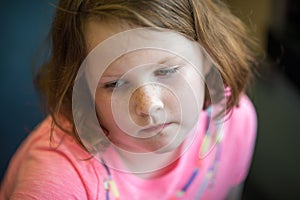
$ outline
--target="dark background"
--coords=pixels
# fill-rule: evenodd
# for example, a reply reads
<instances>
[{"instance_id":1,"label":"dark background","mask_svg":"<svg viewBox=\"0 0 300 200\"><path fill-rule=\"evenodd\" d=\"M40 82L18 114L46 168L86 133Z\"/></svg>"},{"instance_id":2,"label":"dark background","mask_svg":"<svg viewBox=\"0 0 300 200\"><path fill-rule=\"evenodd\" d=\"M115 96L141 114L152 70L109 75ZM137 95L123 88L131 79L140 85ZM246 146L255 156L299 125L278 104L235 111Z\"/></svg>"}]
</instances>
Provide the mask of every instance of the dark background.
<instances>
[{"instance_id":1,"label":"dark background","mask_svg":"<svg viewBox=\"0 0 300 200\"><path fill-rule=\"evenodd\" d=\"M10 158L20 143L35 126L39 123L43 116L39 105L37 96L32 83L32 72L38 51L43 46L49 30L54 9L46 0L32 0L20 1L0 0L0 63L0 92L1 90L0 107L1 114L0 117L1 132L0 143L0 174L1 180Z\"/></svg>"},{"instance_id":2,"label":"dark background","mask_svg":"<svg viewBox=\"0 0 300 200\"><path fill-rule=\"evenodd\" d=\"M243 200L261 199L271 200L282 199L300 199L300 173L299 169L300 159L299 151L300 143L300 86L299 82L300 34L299 29L300 25L299 0L255 0L251 1L227 0L234 13L242 18L245 22L249 24L262 48L265 52L256 81L253 84L252 90L249 94L256 108L258 117L258 135L251 169L245 184ZM36 55L43 46L50 27L54 9L49 3L55 0L32 0L20 1L0 0L0 59L1 63L0 74L0 89L1 93L0 106L1 115L0 120L1 129L0 144L0 181L7 167L9 160L21 142L36 125L40 122L43 117L32 82L32 71L33 63L36 59Z\"/></svg>"}]
</instances>

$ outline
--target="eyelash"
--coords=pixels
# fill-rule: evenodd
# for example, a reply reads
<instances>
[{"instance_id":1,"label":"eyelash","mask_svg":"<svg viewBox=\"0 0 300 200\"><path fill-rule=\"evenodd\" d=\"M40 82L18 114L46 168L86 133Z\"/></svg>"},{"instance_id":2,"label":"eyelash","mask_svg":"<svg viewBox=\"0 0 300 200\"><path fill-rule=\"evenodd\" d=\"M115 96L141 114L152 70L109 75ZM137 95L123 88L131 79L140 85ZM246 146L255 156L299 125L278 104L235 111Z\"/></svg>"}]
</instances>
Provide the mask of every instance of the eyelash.
<instances>
[{"instance_id":1,"label":"eyelash","mask_svg":"<svg viewBox=\"0 0 300 200\"><path fill-rule=\"evenodd\" d=\"M175 73L178 72L178 71L180 67L180 66L177 65L171 68L164 69L160 69L156 71L155 70L155 75L158 76L167 76Z\"/></svg>"},{"instance_id":2,"label":"eyelash","mask_svg":"<svg viewBox=\"0 0 300 200\"><path fill-rule=\"evenodd\" d=\"M116 80L118 81L114 81L104 84L104 88L109 89L118 88L127 82L122 80Z\"/></svg>"},{"instance_id":3,"label":"eyelash","mask_svg":"<svg viewBox=\"0 0 300 200\"><path fill-rule=\"evenodd\" d=\"M155 76L168 76L172 74L177 73L180 67L180 66L177 65L171 68L167 68L156 70L154 73ZM113 89L118 88L127 83L125 82L127 81L121 80L116 80L118 81L114 81L104 84L104 86L103 87L107 89Z\"/></svg>"}]
</instances>

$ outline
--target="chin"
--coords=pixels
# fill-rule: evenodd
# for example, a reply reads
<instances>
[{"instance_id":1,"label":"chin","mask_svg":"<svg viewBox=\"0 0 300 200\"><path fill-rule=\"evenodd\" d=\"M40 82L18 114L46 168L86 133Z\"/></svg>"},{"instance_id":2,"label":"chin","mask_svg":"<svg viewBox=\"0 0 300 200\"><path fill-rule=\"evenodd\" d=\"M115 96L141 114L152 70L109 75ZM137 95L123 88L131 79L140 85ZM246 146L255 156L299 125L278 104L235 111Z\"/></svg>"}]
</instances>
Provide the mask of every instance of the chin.
<instances>
[{"instance_id":1,"label":"chin","mask_svg":"<svg viewBox=\"0 0 300 200\"><path fill-rule=\"evenodd\" d=\"M152 152L158 154L168 153L173 151L179 148L183 142L183 140L177 140L175 141L174 141L170 143L160 147L161 148L158 148L154 151Z\"/></svg>"}]
</instances>

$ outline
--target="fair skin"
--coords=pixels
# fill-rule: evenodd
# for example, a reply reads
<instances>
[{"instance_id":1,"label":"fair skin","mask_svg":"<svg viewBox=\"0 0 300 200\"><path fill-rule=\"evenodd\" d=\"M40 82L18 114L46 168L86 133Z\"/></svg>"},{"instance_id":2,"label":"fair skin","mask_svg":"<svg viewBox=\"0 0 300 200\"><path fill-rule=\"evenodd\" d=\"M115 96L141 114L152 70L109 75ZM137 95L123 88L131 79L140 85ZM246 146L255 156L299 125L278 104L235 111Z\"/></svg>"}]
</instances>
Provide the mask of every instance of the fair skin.
<instances>
[{"instance_id":1,"label":"fair skin","mask_svg":"<svg viewBox=\"0 0 300 200\"><path fill-rule=\"evenodd\" d=\"M100 79L97 91L95 96L96 102L96 108L101 126L105 129L110 140L117 146L127 151L136 152L142 152L157 151L166 152L171 151L178 147L182 142L187 133L193 128L199 116L199 113L202 108L204 93L203 82L195 69L184 60L164 51L147 49L129 53L121 57L111 64L107 68ZM123 27L101 22L89 21L86 27L86 36L88 51L91 51L95 46L114 34L124 31ZM123 114L127 116L121 121L117 121L113 108L116 106L127 107ZM180 102L185 96L192 96L190 102ZM120 100L128 96L129 102L120 102ZM181 119L186 115L190 117L187 119ZM117 99L118 103L114 102L113 98ZM117 110L119 116L121 110Z\"/></svg>"},{"instance_id":2,"label":"fair skin","mask_svg":"<svg viewBox=\"0 0 300 200\"><path fill-rule=\"evenodd\" d=\"M109 65L100 78L95 96L95 101L96 109L99 121L107 136L114 145L123 150L136 153L155 152L161 155L163 159L153 161L159 169L162 160L166 162L171 161L180 150L181 145L186 137L197 121L204 99L204 88L202 79L197 70L182 59L163 51L147 49L132 52L122 56ZM88 52L92 51L97 45L106 39L115 34L130 28L128 25L124 25L113 23L105 23L94 20L90 20L86 23L85 30L86 44ZM175 166L176 162L161 170L155 172L141 177L146 178L152 178L165 174ZM238 199L241 187L238 186L230 192L229 199ZM124 160L128 166L132 167L141 165L141 163L125 156ZM181 96L187 97L192 96L191 101L182 101ZM128 97L128 101L122 102L125 97ZM115 117L122 114L121 120Z\"/></svg>"},{"instance_id":3,"label":"fair skin","mask_svg":"<svg viewBox=\"0 0 300 200\"><path fill-rule=\"evenodd\" d=\"M154 168L160 168L173 161L179 155L180 149L187 135L195 125L198 120L202 107L204 99L204 85L199 73L193 66L183 59L168 52L155 49L143 49L137 51L131 52L118 58L108 66L100 78L95 96L95 103L98 119L107 136L113 145L126 152L141 153L146 153L153 152L160 155L158 159L151 157L157 162L151 162ZM85 31L85 35L88 52L92 51L97 45L116 33L129 29L130 27L123 24L108 23L91 20L86 23ZM135 161L130 157L122 155L123 159L127 160L126 164L135 167L141 168L141 161ZM189 51L182 48L182 51Z\"/></svg>"},{"instance_id":4,"label":"fair skin","mask_svg":"<svg viewBox=\"0 0 300 200\"><path fill-rule=\"evenodd\" d=\"M180 105L178 95L188 95L189 91L186 81L183 77L188 77L188 85L200 85L197 87L195 86L194 91L201 91L200 83L201 81L196 72L192 67L188 67L177 59L163 60L169 56L166 53L153 50L143 50L125 56L110 66L101 77L95 100L102 103L96 105L98 113L101 113L100 116L105 116L101 122L102 126L106 128L109 132L109 138L115 144L128 151L143 152L155 151L165 147L171 140L175 140L173 145L162 151L169 151L177 147L183 141L183 137L188 133L197 120L198 113L191 114L189 120L181 120L182 110L193 112L193 107L184 105ZM129 94L129 102L119 103L121 109L128 106L128 113L123 114L129 118L122 119L117 123L111 107L113 96L119 101ZM149 64L148 66L136 67L144 63L165 63L161 64ZM120 114L120 110L116 110L116 115Z\"/></svg>"}]
</instances>

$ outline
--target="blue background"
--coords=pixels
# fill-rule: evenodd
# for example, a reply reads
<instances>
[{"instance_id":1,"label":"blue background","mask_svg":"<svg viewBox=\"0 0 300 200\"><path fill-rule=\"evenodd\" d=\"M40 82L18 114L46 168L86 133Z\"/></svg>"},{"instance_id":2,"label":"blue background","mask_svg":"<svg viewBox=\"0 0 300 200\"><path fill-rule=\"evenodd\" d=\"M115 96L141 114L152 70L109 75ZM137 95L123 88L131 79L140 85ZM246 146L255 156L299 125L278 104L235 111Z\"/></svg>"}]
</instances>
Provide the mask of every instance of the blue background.
<instances>
[{"instance_id":1,"label":"blue background","mask_svg":"<svg viewBox=\"0 0 300 200\"><path fill-rule=\"evenodd\" d=\"M1 93L0 108L1 113L0 118L1 131L0 142L0 180L1 180L10 158L21 142L26 136L37 124L41 120L43 116L38 100L38 97L34 89L32 78L33 63L37 60L36 56L41 48L44 44L51 24L51 20L54 13L54 7L46 0L35 0L17 1L1 0L0 13L0 62L0 89Z\"/></svg>"}]
</instances>

